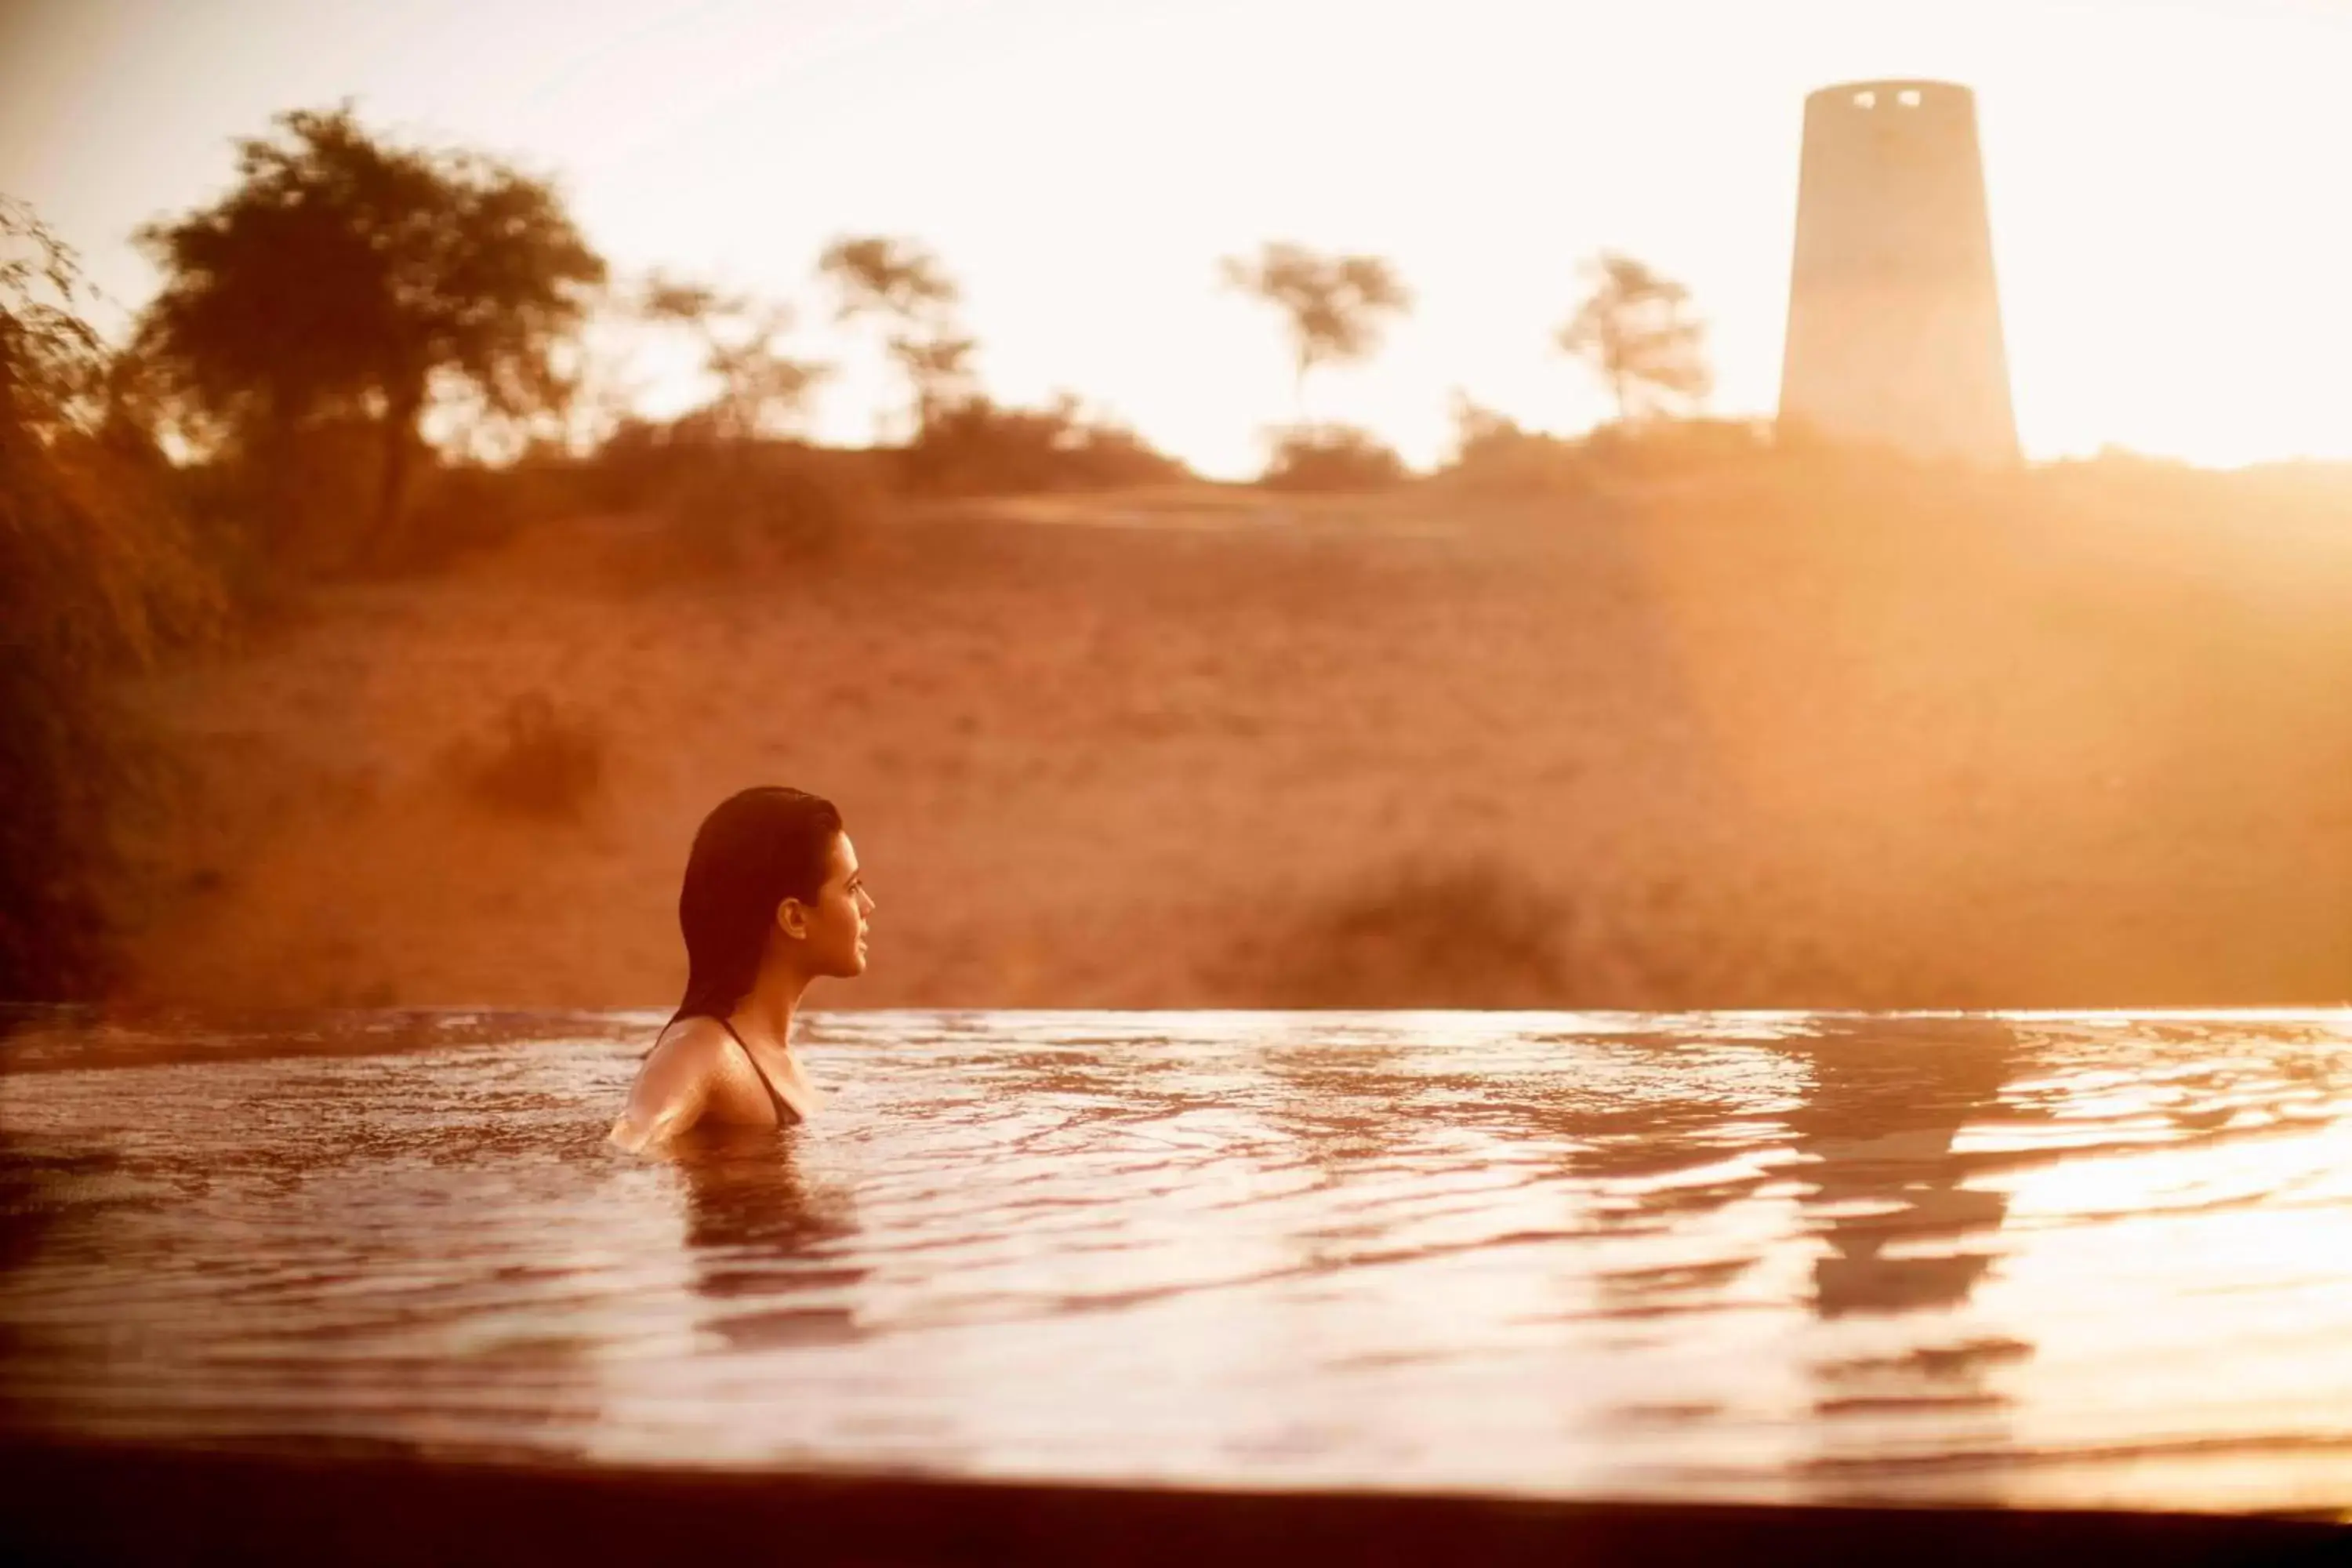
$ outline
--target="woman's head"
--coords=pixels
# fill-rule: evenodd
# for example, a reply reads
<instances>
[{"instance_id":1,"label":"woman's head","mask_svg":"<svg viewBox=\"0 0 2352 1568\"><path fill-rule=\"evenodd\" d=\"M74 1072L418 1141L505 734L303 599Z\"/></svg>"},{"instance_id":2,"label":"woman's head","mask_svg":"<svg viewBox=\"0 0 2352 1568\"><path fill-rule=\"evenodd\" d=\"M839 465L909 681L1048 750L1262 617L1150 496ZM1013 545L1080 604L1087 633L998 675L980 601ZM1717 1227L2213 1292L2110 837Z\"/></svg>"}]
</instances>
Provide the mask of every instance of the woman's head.
<instances>
[{"instance_id":1,"label":"woman's head","mask_svg":"<svg viewBox=\"0 0 2352 1568\"><path fill-rule=\"evenodd\" d=\"M686 994L677 1016L728 1016L750 994L765 963L786 963L804 977L857 975L865 967L865 919L873 907L837 808L821 797L780 785L743 789L710 811L696 834L684 874L677 909L690 967Z\"/></svg>"}]
</instances>

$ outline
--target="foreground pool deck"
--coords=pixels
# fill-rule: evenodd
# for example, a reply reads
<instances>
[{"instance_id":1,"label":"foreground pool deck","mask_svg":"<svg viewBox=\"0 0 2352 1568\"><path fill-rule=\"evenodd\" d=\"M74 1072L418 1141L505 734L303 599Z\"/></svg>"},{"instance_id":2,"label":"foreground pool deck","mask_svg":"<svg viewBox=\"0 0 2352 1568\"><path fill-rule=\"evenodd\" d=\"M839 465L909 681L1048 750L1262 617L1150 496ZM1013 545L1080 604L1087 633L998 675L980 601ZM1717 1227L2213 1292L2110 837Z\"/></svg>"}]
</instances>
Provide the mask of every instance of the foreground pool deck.
<instances>
[{"instance_id":1,"label":"foreground pool deck","mask_svg":"<svg viewBox=\"0 0 2352 1568\"><path fill-rule=\"evenodd\" d=\"M1319 1563L1384 1565L1736 1564L1895 1563L1908 1568L2126 1563L2141 1568L2219 1564L2311 1568L2352 1562L2352 1526L2314 1518L2089 1511L1538 1501L1433 1495L1223 1491L951 1482L882 1476L701 1471L0 1441L0 1536L22 1562L416 1564L509 1568L518 1561L792 1563L797 1564L1118 1564L1227 1568Z\"/></svg>"}]
</instances>

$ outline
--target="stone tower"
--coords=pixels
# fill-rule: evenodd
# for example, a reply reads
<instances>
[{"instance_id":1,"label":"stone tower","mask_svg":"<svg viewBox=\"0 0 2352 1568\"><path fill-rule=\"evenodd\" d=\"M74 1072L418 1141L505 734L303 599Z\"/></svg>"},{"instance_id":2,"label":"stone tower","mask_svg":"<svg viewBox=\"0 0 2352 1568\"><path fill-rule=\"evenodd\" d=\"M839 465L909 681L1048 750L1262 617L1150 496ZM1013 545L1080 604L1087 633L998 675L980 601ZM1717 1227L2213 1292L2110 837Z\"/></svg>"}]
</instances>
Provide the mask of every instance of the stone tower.
<instances>
[{"instance_id":1,"label":"stone tower","mask_svg":"<svg viewBox=\"0 0 2352 1568\"><path fill-rule=\"evenodd\" d=\"M1832 437L1887 443L1918 455L2006 465L2018 456L1972 93L1959 85L1923 80L1853 82L1815 91L1806 100L1794 260L1780 401L1780 417Z\"/></svg>"}]
</instances>

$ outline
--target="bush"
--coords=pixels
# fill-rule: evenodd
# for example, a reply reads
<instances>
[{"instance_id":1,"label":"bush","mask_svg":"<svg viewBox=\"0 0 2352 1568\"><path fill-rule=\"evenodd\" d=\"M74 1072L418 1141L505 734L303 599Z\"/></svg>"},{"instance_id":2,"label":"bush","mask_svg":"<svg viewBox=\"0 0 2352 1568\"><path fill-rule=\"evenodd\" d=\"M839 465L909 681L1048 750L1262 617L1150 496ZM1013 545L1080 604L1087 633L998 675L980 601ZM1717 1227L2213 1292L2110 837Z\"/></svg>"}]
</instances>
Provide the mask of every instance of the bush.
<instances>
[{"instance_id":1,"label":"bush","mask_svg":"<svg viewBox=\"0 0 2352 1568\"><path fill-rule=\"evenodd\" d=\"M698 573L712 574L818 561L830 556L875 525L881 509L868 470L853 453L832 453L781 443L744 442L672 447L678 459L663 504L683 563Z\"/></svg>"},{"instance_id":2,"label":"bush","mask_svg":"<svg viewBox=\"0 0 2352 1568\"><path fill-rule=\"evenodd\" d=\"M343 575L429 572L504 542L525 523L578 509L581 490L574 460L559 455L531 454L505 466L439 461L429 452L419 454L408 501L387 532L371 538L353 520L374 517L381 501L384 440L377 424L361 417L327 416L283 428L233 431L202 461L179 468L173 480L207 559L215 563L241 608L258 609L310 580Z\"/></svg>"},{"instance_id":3,"label":"bush","mask_svg":"<svg viewBox=\"0 0 2352 1568\"><path fill-rule=\"evenodd\" d=\"M1267 488L1280 490L1332 492L1377 490L1402 482L1407 473L1398 454L1366 430L1343 425L1301 425L1282 429L1275 434L1273 457L1260 482Z\"/></svg>"},{"instance_id":4,"label":"bush","mask_svg":"<svg viewBox=\"0 0 2352 1568\"><path fill-rule=\"evenodd\" d=\"M1774 426L1769 422L1692 417L1612 423L1594 429L1585 439L1584 449L1595 460L1645 473L1685 474L1718 471L1753 464L1772 455L1776 447Z\"/></svg>"},{"instance_id":5,"label":"bush","mask_svg":"<svg viewBox=\"0 0 2352 1568\"><path fill-rule=\"evenodd\" d=\"M310 419L297 426L242 430L223 442L205 465L201 518L207 553L216 553L245 596L268 597L290 582L348 572L360 565L364 535L357 521L374 515L381 490L382 440L372 420L339 416Z\"/></svg>"},{"instance_id":6,"label":"bush","mask_svg":"<svg viewBox=\"0 0 2352 1568\"><path fill-rule=\"evenodd\" d=\"M583 496L594 509L614 512L637 512L660 506L680 467L680 453L674 451L672 425L634 417L622 420L583 466L581 479Z\"/></svg>"},{"instance_id":7,"label":"bush","mask_svg":"<svg viewBox=\"0 0 2352 1568\"><path fill-rule=\"evenodd\" d=\"M168 468L151 442L113 414L98 341L76 312L80 286L70 259L23 207L0 202L0 998L55 998L93 993L109 979L128 865L125 818L153 797L155 754L149 736L117 697L120 678L208 627L217 605L214 584L199 564L173 504Z\"/></svg>"},{"instance_id":8,"label":"bush","mask_svg":"<svg viewBox=\"0 0 2352 1568\"><path fill-rule=\"evenodd\" d=\"M1592 482L1591 467L1577 443L1549 435L1528 432L1504 415L1465 402L1456 405L1456 451L1453 461L1438 477L1445 483L1477 495L1503 497L1551 496L1589 490Z\"/></svg>"},{"instance_id":9,"label":"bush","mask_svg":"<svg viewBox=\"0 0 2352 1568\"><path fill-rule=\"evenodd\" d=\"M653 514L665 524L671 551L665 563L703 577L782 563L806 563L829 556L870 529L881 516L887 454L823 449L792 440L721 437L700 416L670 422L625 421L593 456L572 466L566 492L585 510Z\"/></svg>"},{"instance_id":10,"label":"bush","mask_svg":"<svg viewBox=\"0 0 2352 1568\"><path fill-rule=\"evenodd\" d=\"M487 744L467 738L452 746L447 761L466 793L478 804L502 814L545 821L577 820L602 786L608 744L602 727L587 718L559 710L543 692L530 692L511 700L501 715L496 736Z\"/></svg>"},{"instance_id":11,"label":"bush","mask_svg":"<svg viewBox=\"0 0 2352 1568\"><path fill-rule=\"evenodd\" d=\"M1043 410L1005 407L976 396L935 412L901 457L903 483L909 491L932 494L1031 494L1051 490L1118 489L1174 482L1191 477L1181 463L1154 449L1128 429L1084 416L1076 399L1065 396Z\"/></svg>"},{"instance_id":12,"label":"bush","mask_svg":"<svg viewBox=\"0 0 2352 1568\"><path fill-rule=\"evenodd\" d=\"M530 517L520 475L512 470L462 464L439 467L423 477L417 496L404 517L383 565L396 570L428 571L444 567L466 554L496 546L510 538Z\"/></svg>"},{"instance_id":13,"label":"bush","mask_svg":"<svg viewBox=\"0 0 2352 1568\"><path fill-rule=\"evenodd\" d=\"M1571 913L1566 904L1499 864L1475 861L1449 865L1406 863L1338 890L1309 910L1268 951L1273 956L1259 983L1276 1005L1312 1007L1530 1007L1563 1005L1570 992L1567 952Z\"/></svg>"},{"instance_id":14,"label":"bush","mask_svg":"<svg viewBox=\"0 0 2352 1568\"><path fill-rule=\"evenodd\" d=\"M1504 415L1461 399L1456 402L1456 456L1438 478L1452 487L1483 496L1531 497L1589 493L1610 476L1662 479L1721 472L1770 459L1777 451L1773 430L1768 423L1714 419L1654 419L1602 425L1574 440L1526 430Z\"/></svg>"}]
</instances>

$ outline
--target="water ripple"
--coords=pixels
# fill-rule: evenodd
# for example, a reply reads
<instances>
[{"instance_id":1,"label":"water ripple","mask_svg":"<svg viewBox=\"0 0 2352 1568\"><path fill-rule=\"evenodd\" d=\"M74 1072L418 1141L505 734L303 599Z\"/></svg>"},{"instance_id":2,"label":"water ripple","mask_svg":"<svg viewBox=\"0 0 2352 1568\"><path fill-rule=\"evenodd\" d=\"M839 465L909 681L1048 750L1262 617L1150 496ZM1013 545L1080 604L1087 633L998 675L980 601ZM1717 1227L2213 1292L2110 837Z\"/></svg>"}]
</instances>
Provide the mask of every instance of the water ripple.
<instances>
[{"instance_id":1,"label":"water ripple","mask_svg":"<svg viewBox=\"0 0 2352 1568\"><path fill-rule=\"evenodd\" d=\"M2352 1023L2346 1015L835 1014L812 1019L806 1054L836 1097L820 1124L640 1163L601 1141L655 1016L409 1014L140 1019L16 1010L0 1022L0 1421L12 1428L198 1439L311 1440L719 1465L883 1466L969 1475L1792 1500L1954 1499L2099 1505L2345 1508L2352 1500Z\"/></svg>"}]
</instances>

